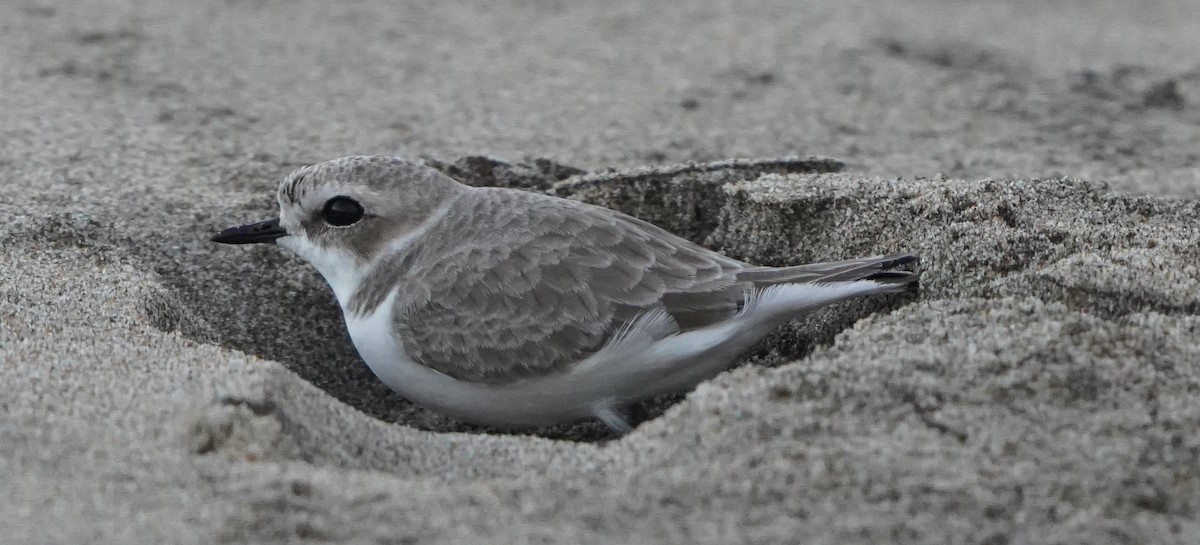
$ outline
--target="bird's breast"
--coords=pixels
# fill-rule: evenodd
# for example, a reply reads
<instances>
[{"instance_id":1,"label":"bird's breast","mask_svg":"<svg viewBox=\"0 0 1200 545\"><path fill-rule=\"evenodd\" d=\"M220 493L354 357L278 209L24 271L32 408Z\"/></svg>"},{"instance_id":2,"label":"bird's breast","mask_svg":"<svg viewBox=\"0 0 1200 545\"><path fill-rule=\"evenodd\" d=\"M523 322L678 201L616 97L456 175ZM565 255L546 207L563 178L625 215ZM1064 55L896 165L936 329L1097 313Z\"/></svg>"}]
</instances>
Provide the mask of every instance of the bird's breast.
<instances>
[{"instance_id":1,"label":"bird's breast","mask_svg":"<svg viewBox=\"0 0 1200 545\"><path fill-rule=\"evenodd\" d=\"M409 357L400 340L396 336L393 325L392 308L398 293L393 290L382 303L364 313L355 313L349 310L345 311L345 321L352 341L359 354L377 376L394 390L399 390L397 384L402 383L405 367L419 365Z\"/></svg>"}]
</instances>

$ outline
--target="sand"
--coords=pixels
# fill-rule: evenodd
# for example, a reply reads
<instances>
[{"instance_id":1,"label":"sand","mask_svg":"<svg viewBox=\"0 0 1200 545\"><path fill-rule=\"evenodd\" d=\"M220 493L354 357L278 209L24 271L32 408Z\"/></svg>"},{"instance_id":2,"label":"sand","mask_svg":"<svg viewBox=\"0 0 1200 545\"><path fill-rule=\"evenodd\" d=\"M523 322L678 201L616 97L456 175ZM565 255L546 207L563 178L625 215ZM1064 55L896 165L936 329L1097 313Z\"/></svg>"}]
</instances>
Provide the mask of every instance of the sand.
<instances>
[{"instance_id":1,"label":"sand","mask_svg":"<svg viewBox=\"0 0 1200 545\"><path fill-rule=\"evenodd\" d=\"M1200 4L1190 0L822 2L488 2L401 6L386 1L113 0L101 3L18 0L0 4L0 541L16 544L141 543L1195 543L1200 527L1200 141ZM313 269L273 247L231 248L207 242L216 229L273 215L273 191L281 176L302 164L363 152L422 158L467 181L545 191L625 210L733 256L771 265L898 251L921 253L922 293L839 305L783 328L746 355L741 365L685 394L649 402L634 433L613 441L594 423L512 435L465 425L409 404L378 383L355 356L330 293Z\"/></svg>"}]
</instances>

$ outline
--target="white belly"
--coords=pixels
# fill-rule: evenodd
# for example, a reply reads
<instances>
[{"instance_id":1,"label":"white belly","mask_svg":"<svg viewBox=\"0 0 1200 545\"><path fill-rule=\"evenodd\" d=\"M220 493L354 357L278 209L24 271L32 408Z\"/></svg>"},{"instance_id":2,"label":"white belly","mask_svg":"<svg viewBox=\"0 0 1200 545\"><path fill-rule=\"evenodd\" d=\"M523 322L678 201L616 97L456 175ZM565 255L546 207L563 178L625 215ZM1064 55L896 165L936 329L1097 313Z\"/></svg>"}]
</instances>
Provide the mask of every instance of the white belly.
<instances>
[{"instance_id":1,"label":"white belly","mask_svg":"<svg viewBox=\"0 0 1200 545\"><path fill-rule=\"evenodd\" d=\"M721 371L729 362L767 332L798 311L821 306L840 299L892 288L886 285L865 281L831 285L791 285L765 290L733 318L708 327L662 337L653 334L639 341L636 335L596 353L568 369L544 376L500 384L485 384L458 380L411 360L394 334L392 308L397 292L393 292L368 316L345 316L349 333L360 355L378 378L394 391L416 403L468 422L503 427L537 427L603 416L632 402L659 394L687 389Z\"/></svg>"}]
</instances>

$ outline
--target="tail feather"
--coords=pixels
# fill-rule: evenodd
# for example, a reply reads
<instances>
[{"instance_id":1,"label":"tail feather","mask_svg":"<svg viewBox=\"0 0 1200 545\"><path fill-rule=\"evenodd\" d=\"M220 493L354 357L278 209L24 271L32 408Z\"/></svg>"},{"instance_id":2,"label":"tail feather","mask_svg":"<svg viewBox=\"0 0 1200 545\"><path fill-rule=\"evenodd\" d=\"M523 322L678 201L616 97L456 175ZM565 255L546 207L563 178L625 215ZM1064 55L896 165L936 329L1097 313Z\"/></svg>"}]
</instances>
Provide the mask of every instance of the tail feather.
<instances>
[{"instance_id":1,"label":"tail feather","mask_svg":"<svg viewBox=\"0 0 1200 545\"><path fill-rule=\"evenodd\" d=\"M892 291L900 291L915 292L919 290L919 275L915 272L899 270L886 270L864 277L863 280L870 280L881 284L890 285L895 287Z\"/></svg>"},{"instance_id":2,"label":"tail feather","mask_svg":"<svg viewBox=\"0 0 1200 545\"><path fill-rule=\"evenodd\" d=\"M841 261L817 263L785 267L754 267L739 272L736 280L752 283L759 287L785 283L838 282L868 279L889 282L902 282L915 281L917 274L906 271L888 271L890 269L917 261L917 256L910 254L889 254Z\"/></svg>"},{"instance_id":3,"label":"tail feather","mask_svg":"<svg viewBox=\"0 0 1200 545\"><path fill-rule=\"evenodd\" d=\"M819 302L823 305L838 299L878 293L892 293L917 290L918 273L891 268L916 262L917 256L910 254L891 254L841 261L785 267L751 267L738 272L734 284L713 291L670 293L663 296L661 303L680 330L687 331L701 328L721 322L755 304L750 296L774 295L768 299L779 304L781 309L792 308L788 298L798 297L800 301ZM646 310L641 308L629 308L628 316L619 314L617 321L631 320Z\"/></svg>"}]
</instances>

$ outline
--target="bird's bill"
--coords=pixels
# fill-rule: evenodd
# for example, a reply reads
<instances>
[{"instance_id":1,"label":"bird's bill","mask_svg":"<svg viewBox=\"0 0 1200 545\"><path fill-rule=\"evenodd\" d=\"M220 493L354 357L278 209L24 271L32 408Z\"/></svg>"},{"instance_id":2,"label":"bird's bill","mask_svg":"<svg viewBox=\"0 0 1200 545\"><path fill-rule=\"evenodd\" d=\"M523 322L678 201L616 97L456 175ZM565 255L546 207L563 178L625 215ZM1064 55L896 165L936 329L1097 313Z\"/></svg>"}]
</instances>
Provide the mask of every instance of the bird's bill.
<instances>
[{"instance_id":1,"label":"bird's bill","mask_svg":"<svg viewBox=\"0 0 1200 545\"><path fill-rule=\"evenodd\" d=\"M281 226L279 218L273 218L261 222L228 228L213 236L211 240L219 243L232 244L269 243L288 234Z\"/></svg>"}]
</instances>

